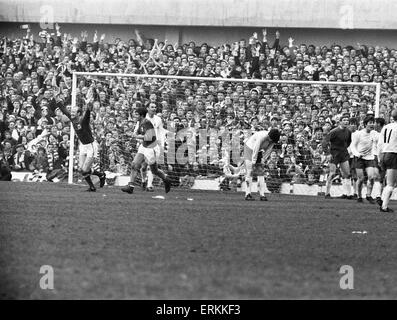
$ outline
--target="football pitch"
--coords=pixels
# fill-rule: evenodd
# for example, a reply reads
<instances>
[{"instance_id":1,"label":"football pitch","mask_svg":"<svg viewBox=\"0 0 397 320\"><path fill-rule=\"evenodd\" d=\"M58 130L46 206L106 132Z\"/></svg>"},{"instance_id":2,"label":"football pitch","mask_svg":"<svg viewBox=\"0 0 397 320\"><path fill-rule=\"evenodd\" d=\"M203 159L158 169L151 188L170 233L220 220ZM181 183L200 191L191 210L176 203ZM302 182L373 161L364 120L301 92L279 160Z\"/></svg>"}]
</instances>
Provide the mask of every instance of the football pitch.
<instances>
[{"instance_id":1,"label":"football pitch","mask_svg":"<svg viewBox=\"0 0 397 320\"><path fill-rule=\"evenodd\" d=\"M138 187L133 195L122 193L118 187L105 187L94 193L83 192L87 187L45 183L1 182L0 187L0 299L387 299L397 299L397 213L380 213L378 207L369 203L359 204L355 201L315 197L271 194L268 202L244 202L242 193L187 190L173 190L167 195L159 188L153 193L143 192ZM354 289L340 289L340 268L346 264L354 269ZM45 265L52 266L54 274L54 290L42 290L40 268ZM159 195L166 199L152 198ZM389 206L396 208L395 201Z\"/></svg>"}]
</instances>

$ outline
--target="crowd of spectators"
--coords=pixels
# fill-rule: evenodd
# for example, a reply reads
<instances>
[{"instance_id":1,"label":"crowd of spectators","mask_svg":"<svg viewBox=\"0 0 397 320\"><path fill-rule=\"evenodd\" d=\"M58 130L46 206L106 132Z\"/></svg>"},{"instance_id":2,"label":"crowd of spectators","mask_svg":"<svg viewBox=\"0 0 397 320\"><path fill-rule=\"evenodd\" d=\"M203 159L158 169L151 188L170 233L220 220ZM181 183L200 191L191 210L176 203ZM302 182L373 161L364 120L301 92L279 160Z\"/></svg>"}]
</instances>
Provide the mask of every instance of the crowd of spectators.
<instances>
[{"instance_id":1,"label":"crowd of spectators","mask_svg":"<svg viewBox=\"0 0 397 320\"><path fill-rule=\"evenodd\" d=\"M136 149L136 142L131 137L136 121L135 109L141 105L155 104L167 130L174 131L186 129L192 137L198 136L199 129L236 132L241 136L241 146L250 131L277 128L282 130L281 140L264 164L270 187L275 192L283 181L316 183L325 171L330 157L322 139L336 125L341 114L348 113L361 124L366 114L374 112L376 90L374 86L309 84L291 84L251 82L231 82L227 79L288 80L380 83L381 90L379 114L388 121L391 110L397 107L397 49L363 45L347 46L318 46L303 44L296 45L293 38L283 41L278 31L273 42L269 44L267 31L263 28L261 36L255 33L247 40L241 39L231 44L197 44L193 41L179 45L146 38L136 29L133 39L107 41L106 36L95 33L90 40L84 30L79 37L63 34L57 23L54 35L44 31L34 36L29 29L23 38L13 39L1 37L0 52L0 145L1 179L10 179L9 171L31 171L38 176L44 176L50 181L67 177L70 122L56 106L57 97L61 96L70 108L73 71L202 77L200 80L139 77L78 76L76 104L83 108L88 102L94 106L91 121L100 149L98 163L104 170L124 175L129 173L129 163ZM196 144L194 153L185 164L164 164L164 168L174 179L174 184L188 186L198 177L215 177L223 174L226 165L239 165L225 161L227 151L219 138L210 136L204 150ZM175 142L177 146L190 141L185 137ZM203 161L202 152L208 153L208 161ZM220 82L211 78L224 78Z\"/></svg>"}]
</instances>

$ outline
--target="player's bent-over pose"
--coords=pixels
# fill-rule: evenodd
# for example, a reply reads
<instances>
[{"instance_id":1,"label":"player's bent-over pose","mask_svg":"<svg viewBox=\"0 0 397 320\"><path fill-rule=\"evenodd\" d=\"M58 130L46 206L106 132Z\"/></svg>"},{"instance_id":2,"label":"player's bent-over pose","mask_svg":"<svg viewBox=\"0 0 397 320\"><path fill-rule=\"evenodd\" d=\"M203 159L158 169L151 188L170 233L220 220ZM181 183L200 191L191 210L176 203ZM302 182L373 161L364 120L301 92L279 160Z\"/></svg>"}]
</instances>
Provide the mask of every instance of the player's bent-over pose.
<instances>
[{"instance_id":1,"label":"player's bent-over pose","mask_svg":"<svg viewBox=\"0 0 397 320\"><path fill-rule=\"evenodd\" d=\"M256 200L251 196L252 177L253 165L261 164L261 160L267 158L270 154L275 143L279 141L280 136L280 132L276 129L272 129L269 131L260 131L256 132L251 136L247 139L244 145L244 157L246 172L245 182L246 182L245 200ZM258 175L258 189L260 196L260 201L267 201L265 194L266 185L265 180L263 173Z\"/></svg>"},{"instance_id":2,"label":"player's bent-over pose","mask_svg":"<svg viewBox=\"0 0 397 320\"><path fill-rule=\"evenodd\" d=\"M158 169L157 162L157 157L156 153L158 149L157 140L153 124L147 118L146 120L147 108L141 107L136 110L139 116L139 125L135 138L142 141L140 145L132 163L132 167L129 184L121 189L124 192L132 194L134 190L134 183L139 173L143 163L146 161L150 168L151 172L159 177L163 180L166 194L170 191L171 187L171 182L166 176L164 172Z\"/></svg>"},{"instance_id":3,"label":"player's bent-over pose","mask_svg":"<svg viewBox=\"0 0 397 320\"><path fill-rule=\"evenodd\" d=\"M95 157L97 157L98 149L98 144L93 136L90 125L90 118L92 105L87 103L87 107L84 113L82 111L79 107L72 107L70 112L67 110L62 99L58 97L57 107L68 117L72 124L79 140L79 169L83 177L89 186L88 191L93 192L97 191L91 179L91 174L98 176L100 180L100 188L104 186L106 179L105 173L96 170L92 170L92 165Z\"/></svg>"}]
</instances>

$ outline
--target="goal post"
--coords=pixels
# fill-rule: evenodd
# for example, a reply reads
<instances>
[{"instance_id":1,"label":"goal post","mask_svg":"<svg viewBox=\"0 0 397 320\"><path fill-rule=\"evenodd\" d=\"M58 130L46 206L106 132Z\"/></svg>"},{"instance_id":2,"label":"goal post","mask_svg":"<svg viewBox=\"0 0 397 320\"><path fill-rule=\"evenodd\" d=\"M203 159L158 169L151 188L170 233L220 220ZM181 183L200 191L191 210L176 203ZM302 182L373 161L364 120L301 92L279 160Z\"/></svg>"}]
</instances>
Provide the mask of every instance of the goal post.
<instances>
[{"instance_id":1,"label":"goal post","mask_svg":"<svg viewBox=\"0 0 397 320\"><path fill-rule=\"evenodd\" d=\"M307 139L313 139L313 131L307 134L308 129L313 129L316 119L321 118L321 114L308 120L305 116L310 115L310 108L329 109L338 95L338 102L344 109L344 101L350 107L352 100L360 100L365 96L366 108L374 113L375 117L379 117L379 109L381 88L379 83L285 80L236 79L137 74L86 72L74 72L72 80L72 94L71 105L83 107L81 98L92 84L95 91L92 125L93 132L99 144L112 150L111 158L100 160L104 170L127 176L129 163L136 150L136 142L130 135L136 120L133 110L139 105L146 105L151 102L155 102L159 116L169 119L164 122L166 143L161 150L160 165L178 180L183 187L191 187L191 182L198 179L225 176L224 164L231 165L231 170L237 170L241 162L244 140L257 128L267 129L274 125L284 127L280 120L291 121L300 131L287 133L287 150L277 150L279 157L282 152L284 160L286 155L306 173L313 165L313 154L304 156L295 150L296 142L308 143ZM280 174L280 168L274 168L270 157L264 162L267 176ZM76 156L75 132L71 126L69 160ZM69 161L68 183L73 183L74 161ZM290 136L294 142L293 151L290 150ZM335 118L335 114L329 114L324 118ZM278 165L286 166L278 158ZM234 181L233 171L229 178ZM273 119L277 119L278 123L272 123ZM307 176L300 181L306 182ZM190 119L186 121L188 112Z\"/></svg>"},{"instance_id":2,"label":"goal post","mask_svg":"<svg viewBox=\"0 0 397 320\"><path fill-rule=\"evenodd\" d=\"M69 157L68 178L68 182L69 184L73 183L73 170L74 166L75 146L74 142L75 140L75 132L74 128L72 124L70 124L70 135L69 142L70 140L69 153ZM72 79L72 93L71 106L74 107L76 106L76 99L77 79L77 74L73 72Z\"/></svg>"}]
</instances>

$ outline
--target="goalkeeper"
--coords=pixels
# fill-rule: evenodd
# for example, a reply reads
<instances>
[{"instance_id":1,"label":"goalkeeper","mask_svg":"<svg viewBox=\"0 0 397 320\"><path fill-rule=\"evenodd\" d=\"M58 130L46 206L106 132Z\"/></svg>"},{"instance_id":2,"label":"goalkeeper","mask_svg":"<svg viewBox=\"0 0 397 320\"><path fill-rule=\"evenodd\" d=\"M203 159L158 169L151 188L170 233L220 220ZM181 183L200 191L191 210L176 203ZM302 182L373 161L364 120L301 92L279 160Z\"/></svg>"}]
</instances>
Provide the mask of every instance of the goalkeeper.
<instances>
[{"instance_id":1,"label":"goalkeeper","mask_svg":"<svg viewBox=\"0 0 397 320\"><path fill-rule=\"evenodd\" d=\"M270 154L275 143L279 142L280 134L279 130L275 129L271 129L270 131L257 131L251 136L247 139L244 145L244 157L246 172L245 182L246 182L245 200L255 200L251 194L253 165L257 165L260 164L262 159L265 160ZM258 189L260 196L260 201L268 201L264 193L266 186L265 181L264 174L263 172L258 174Z\"/></svg>"}]
</instances>

